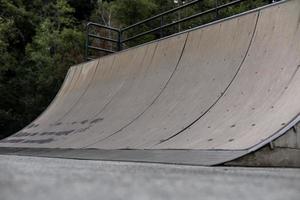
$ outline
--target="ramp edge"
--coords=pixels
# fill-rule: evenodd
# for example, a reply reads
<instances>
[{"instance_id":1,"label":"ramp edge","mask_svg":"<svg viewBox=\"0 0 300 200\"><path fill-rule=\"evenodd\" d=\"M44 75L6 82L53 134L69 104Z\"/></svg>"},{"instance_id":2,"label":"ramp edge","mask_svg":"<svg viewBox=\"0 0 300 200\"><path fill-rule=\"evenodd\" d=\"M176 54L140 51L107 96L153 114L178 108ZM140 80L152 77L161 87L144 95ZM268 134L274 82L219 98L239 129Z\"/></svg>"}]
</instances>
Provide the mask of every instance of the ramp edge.
<instances>
[{"instance_id":1,"label":"ramp edge","mask_svg":"<svg viewBox=\"0 0 300 200\"><path fill-rule=\"evenodd\" d=\"M250 149L240 150L219 150L215 149L210 150L164 149L143 150L135 149L122 149L114 150L92 149L77 149L55 148L22 148L0 147L0 155L28 156L37 157L59 158L64 159L93 160L128 162L135 162L158 163L167 164L190 165L196 165L211 166L223 164L227 166L238 166L261 167L300 167L300 114L292 122L262 143Z\"/></svg>"}]
</instances>

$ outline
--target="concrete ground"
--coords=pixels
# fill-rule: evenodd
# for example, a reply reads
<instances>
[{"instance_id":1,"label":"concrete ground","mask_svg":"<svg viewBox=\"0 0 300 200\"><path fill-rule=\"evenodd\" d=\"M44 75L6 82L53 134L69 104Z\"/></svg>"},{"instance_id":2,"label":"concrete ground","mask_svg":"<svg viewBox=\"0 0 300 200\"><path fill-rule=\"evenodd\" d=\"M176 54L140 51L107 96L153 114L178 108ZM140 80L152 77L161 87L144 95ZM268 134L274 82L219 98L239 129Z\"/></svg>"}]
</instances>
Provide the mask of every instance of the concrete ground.
<instances>
[{"instance_id":1,"label":"concrete ground","mask_svg":"<svg viewBox=\"0 0 300 200\"><path fill-rule=\"evenodd\" d=\"M276 199L281 200L300 200L300 169L249 168L212 167L184 166L153 164L98 161L70 160L62 159L9 156L0 156L0 200L33 200L38 199L81 200L85 199L100 200L131 199L135 200L170 199L204 199L208 200L213 199L244 200Z\"/></svg>"}]
</instances>

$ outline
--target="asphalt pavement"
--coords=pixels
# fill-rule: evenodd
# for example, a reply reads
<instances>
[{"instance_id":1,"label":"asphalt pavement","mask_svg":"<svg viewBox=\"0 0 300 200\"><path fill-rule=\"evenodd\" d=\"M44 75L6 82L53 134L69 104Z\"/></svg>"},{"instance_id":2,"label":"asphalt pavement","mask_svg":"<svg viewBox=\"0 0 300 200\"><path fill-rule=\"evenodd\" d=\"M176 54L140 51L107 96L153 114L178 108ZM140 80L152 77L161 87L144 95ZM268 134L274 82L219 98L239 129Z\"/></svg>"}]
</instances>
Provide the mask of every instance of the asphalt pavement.
<instances>
[{"instance_id":1,"label":"asphalt pavement","mask_svg":"<svg viewBox=\"0 0 300 200\"><path fill-rule=\"evenodd\" d=\"M201 199L210 200L214 199L237 200L258 200L262 199L267 200L300 200L300 169L266 168L210 167L138 163L99 161L73 160L67 159L44 158L11 156L0 156L0 200L33 200L37 199L48 200L83 200L87 199L98 200L112 200L125 199L138 200L169 199L176 200Z\"/></svg>"}]
</instances>

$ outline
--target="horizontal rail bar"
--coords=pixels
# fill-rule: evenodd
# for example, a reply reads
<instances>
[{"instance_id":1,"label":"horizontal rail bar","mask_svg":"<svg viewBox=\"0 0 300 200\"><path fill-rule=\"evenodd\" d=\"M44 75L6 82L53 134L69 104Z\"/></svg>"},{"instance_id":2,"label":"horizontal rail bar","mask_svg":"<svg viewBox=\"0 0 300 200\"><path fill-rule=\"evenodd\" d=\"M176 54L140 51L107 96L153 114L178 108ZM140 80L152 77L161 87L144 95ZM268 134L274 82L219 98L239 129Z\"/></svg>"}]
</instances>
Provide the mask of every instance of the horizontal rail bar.
<instances>
[{"instance_id":1,"label":"horizontal rail bar","mask_svg":"<svg viewBox=\"0 0 300 200\"><path fill-rule=\"evenodd\" d=\"M92 22L88 22L90 23L87 23L87 27L92 26L94 26L104 28L110 30L117 31L115 32L120 32L120 29L115 28L107 26Z\"/></svg>"},{"instance_id":2,"label":"horizontal rail bar","mask_svg":"<svg viewBox=\"0 0 300 200\"><path fill-rule=\"evenodd\" d=\"M143 24L154 19L158 18L163 16L174 12L181 9L192 5L198 3L203 0L195 0L195 1L188 3L185 4L181 6L171 9L167 11L154 16L147 19L146 19L134 24L120 30L125 31L141 24Z\"/></svg>"},{"instance_id":3,"label":"horizontal rail bar","mask_svg":"<svg viewBox=\"0 0 300 200\"><path fill-rule=\"evenodd\" d=\"M93 46L88 46L89 49L93 49L99 51L101 51L109 53L115 53L116 51L105 49Z\"/></svg>"},{"instance_id":4,"label":"horizontal rail bar","mask_svg":"<svg viewBox=\"0 0 300 200\"><path fill-rule=\"evenodd\" d=\"M202 16L207 14L216 12L218 10L224 9L224 8L238 4L248 0L238 0L225 4L219 6L205 11L182 19L176 21L159 27L141 33L131 37L121 41L123 42L121 43L127 42L131 40L135 39L148 34L159 30L162 29L178 24L195 18Z\"/></svg>"},{"instance_id":5,"label":"horizontal rail bar","mask_svg":"<svg viewBox=\"0 0 300 200\"><path fill-rule=\"evenodd\" d=\"M112 42L118 43L118 40L111 39L109 38L103 37L96 35L92 34L88 34L88 37L96 38L99 39Z\"/></svg>"},{"instance_id":6,"label":"horizontal rail bar","mask_svg":"<svg viewBox=\"0 0 300 200\"><path fill-rule=\"evenodd\" d=\"M165 28L164 26L166 25L152 29L148 31L146 31L131 37L126 39L122 40L122 43L124 43L135 39L140 37L151 33L159 30Z\"/></svg>"}]
</instances>

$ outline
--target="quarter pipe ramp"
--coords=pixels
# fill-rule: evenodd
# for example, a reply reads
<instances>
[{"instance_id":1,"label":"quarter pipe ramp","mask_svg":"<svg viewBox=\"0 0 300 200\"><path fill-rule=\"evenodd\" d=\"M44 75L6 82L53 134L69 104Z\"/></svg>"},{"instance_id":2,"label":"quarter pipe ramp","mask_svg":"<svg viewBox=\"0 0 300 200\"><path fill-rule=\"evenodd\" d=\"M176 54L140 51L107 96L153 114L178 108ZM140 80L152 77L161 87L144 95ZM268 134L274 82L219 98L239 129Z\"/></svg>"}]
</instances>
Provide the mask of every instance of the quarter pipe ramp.
<instances>
[{"instance_id":1,"label":"quarter pipe ramp","mask_svg":"<svg viewBox=\"0 0 300 200\"><path fill-rule=\"evenodd\" d=\"M210 165L220 164L239 158L263 147L285 134L299 122L300 104L300 0L290 0L281 2L207 25L157 41L71 67L61 88L54 100L41 116L22 130L0 142L1 152L28 155L89 159L100 159ZM292 148L297 152L293 158L293 163L299 163L300 136L299 131L294 128L293 139L286 135L286 148L293 142Z\"/></svg>"}]
</instances>

